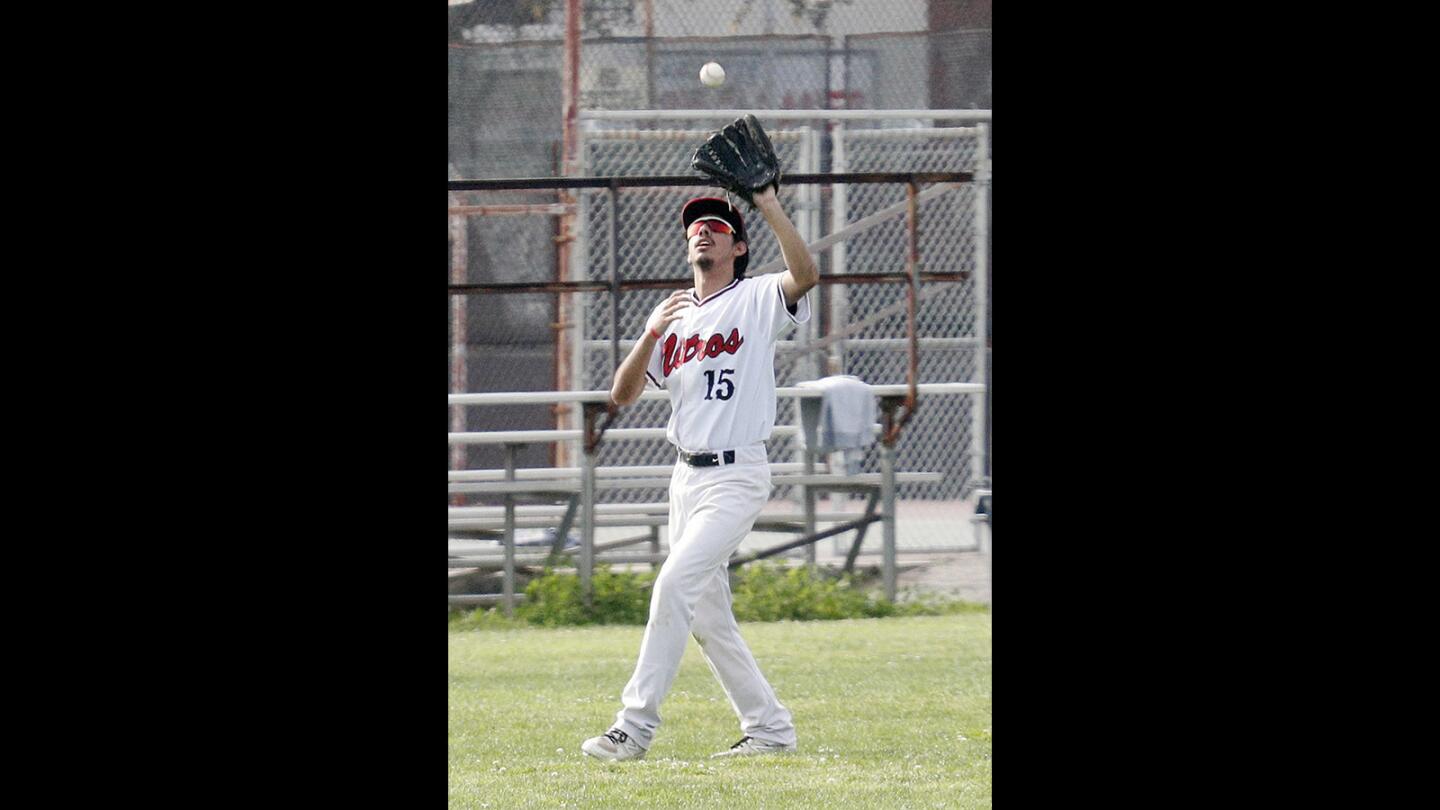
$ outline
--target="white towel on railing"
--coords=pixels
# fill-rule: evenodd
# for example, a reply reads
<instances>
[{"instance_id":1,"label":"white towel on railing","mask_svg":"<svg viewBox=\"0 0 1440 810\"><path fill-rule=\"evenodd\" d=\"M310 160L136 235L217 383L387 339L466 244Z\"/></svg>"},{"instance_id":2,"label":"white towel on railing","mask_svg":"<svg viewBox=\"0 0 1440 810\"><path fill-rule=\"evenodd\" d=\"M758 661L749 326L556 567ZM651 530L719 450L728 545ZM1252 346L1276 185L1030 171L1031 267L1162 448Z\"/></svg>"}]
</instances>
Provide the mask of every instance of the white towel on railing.
<instances>
[{"instance_id":1,"label":"white towel on railing","mask_svg":"<svg viewBox=\"0 0 1440 810\"><path fill-rule=\"evenodd\" d=\"M865 449L875 441L872 426L876 418L875 397L868 384L856 377L848 375L838 375L811 381L797 383L797 387L815 388L822 391L822 402L817 432L816 453L842 453L847 474L859 472Z\"/></svg>"}]
</instances>

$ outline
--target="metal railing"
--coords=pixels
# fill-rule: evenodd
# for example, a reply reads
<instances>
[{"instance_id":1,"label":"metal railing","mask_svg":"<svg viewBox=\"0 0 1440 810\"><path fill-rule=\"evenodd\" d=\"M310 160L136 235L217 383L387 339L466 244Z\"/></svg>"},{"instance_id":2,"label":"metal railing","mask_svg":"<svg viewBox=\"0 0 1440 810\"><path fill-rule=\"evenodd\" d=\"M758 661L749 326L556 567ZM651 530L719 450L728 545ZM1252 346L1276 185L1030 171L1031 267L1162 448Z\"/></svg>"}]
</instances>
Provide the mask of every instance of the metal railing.
<instances>
[{"instance_id":1,"label":"metal railing","mask_svg":"<svg viewBox=\"0 0 1440 810\"><path fill-rule=\"evenodd\" d=\"M853 336L883 319L904 312L906 323L905 338L880 338L878 342L907 349L905 384L872 387L881 398L883 415L880 487L885 499L884 579L887 598L894 599L894 445L918 406L919 393L985 393L987 386L980 382L920 385L918 367L920 345L937 340L974 346L983 361L989 341L983 320L973 338L920 338L916 326L918 304L935 291L920 291L921 282L959 282L971 279L971 272L920 272L917 228L920 202L955 191L977 180L976 172L933 171L877 172L800 173L785 176L784 184L795 186L833 184L842 203L846 185L904 184L905 197L806 245L813 253L834 247L842 257L846 239L904 217L906 245L904 271L871 273L828 272L819 278L822 285L906 285L904 298L813 341L801 337L782 350L788 358L823 351L837 341L862 342ZM609 366L613 373L622 356L617 302L622 291L640 289L683 289L694 284L692 277L665 279L621 279L618 270L620 243L614 220L620 188L709 185L709 178L690 175L639 175L491 180L449 179L452 201L456 192L528 189L601 189L611 215L607 235L608 280L469 283L452 279L448 292L452 297L497 293L559 293L608 292ZM452 430L450 444L495 443L507 446L505 481L523 487L514 475L513 445L524 442L583 442L583 464L578 468L583 532L579 569L583 593L589 598L593 571L597 448L618 411L602 391L560 391L505 394L451 394L452 406L535 403L580 403L583 407L583 428L566 431L520 431L490 435ZM853 111L758 111L759 118L849 119L900 118L989 122L989 110L857 110ZM513 502L507 493L507 557L505 605L513 606ZM451 215L535 213L535 206L465 206L452 202ZM737 115L742 111L646 111L627 115L684 119ZM973 406L972 458L979 459L984 450L984 407L978 402ZM814 485L804 486L809 560L814 561ZM641 439L665 435L660 428L631 428L608 433L614 439ZM581 111L582 120L626 119L626 111ZM783 261L779 257L749 270L750 277L783 270ZM568 219L574 216L574 205L568 202L542 211ZM781 388L778 396L821 396L814 390ZM563 224L557 242L566 246L573 230ZM777 425L775 436L791 436L797 428ZM980 169L981 180L988 183L988 153ZM983 280L977 280L982 314L985 308ZM666 393L652 390L641 398L665 399ZM812 469L813 456L805 453L805 471ZM557 363L557 378L563 378L562 364ZM983 261L976 275L985 276ZM936 184L921 191L921 183Z\"/></svg>"},{"instance_id":2,"label":"metal railing","mask_svg":"<svg viewBox=\"0 0 1440 810\"><path fill-rule=\"evenodd\" d=\"M595 460L604 434L617 439L641 438L633 433L665 430L657 428L605 431L596 416L615 411L608 391L568 391L452 394L447 398L450 406L490 406L542 402L580 402L586 408L586 429L582 432L558 430L489 432L505 449L506 466L502 480L450 484L451 492L468 488L503 494L504 544L502 605L509 614L515 603L515 532L518 524L514 495L525 493L578 494L581 525L580 559L577 567L586 604L593 596L592 578L596 554L595 529L600 522L595 496L600 483ZM803 537L732 562L732 566L804 546L812 551L814 542L854 529L858 533L847 559L847 567L853 564L869 522L883 523L882 578L886 599L896 598L896 533L895 490L897 482L907 476L917 479L934 473L897 473L894 468L894 443L900 431L895 412L906 399L920 393L931 395L984 394L985 385L973 383L942 383L936 384L871 386L871 393L881 398L884 423L880 427L882 470L878 477L813 473L813 456L808 452L802 475L783 475L806 492ZM515 447L526 442L583 441L585 449L577 481L552 477L520 479L513 463ZM813 493L818 490L859 490L873 493L864 518L817 532ZM491 525L490 516L478 517L466 507L452 507L452 526ZM814 388L786 387L777 389L777 396L805 399L823 398L823 392ZM491 441L482 433L450 433L449 442ZM552 552L558 552L565 539L574 507L567 511ZM642 486L666 485L668 480L636 479ZM624 477L609 477L606 485L627 486ZM668 397L665 391L646 391L640 396L651 398ZM877 499L882 503L880 517L871 518ZM654 562L655 552L635 561ZM451 560L451 567L466 567L463 560ZM658 541L651 544L658 553Z\"/></svg>"}]
</instances>

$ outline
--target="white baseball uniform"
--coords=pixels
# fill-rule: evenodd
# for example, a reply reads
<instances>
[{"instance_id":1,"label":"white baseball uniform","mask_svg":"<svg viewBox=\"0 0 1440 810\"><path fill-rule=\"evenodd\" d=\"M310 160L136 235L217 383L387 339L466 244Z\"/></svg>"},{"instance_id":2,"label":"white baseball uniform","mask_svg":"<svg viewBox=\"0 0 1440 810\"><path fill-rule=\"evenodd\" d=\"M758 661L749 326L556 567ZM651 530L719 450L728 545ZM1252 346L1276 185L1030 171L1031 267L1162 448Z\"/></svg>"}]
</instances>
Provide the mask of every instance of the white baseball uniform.
<instances>
[{"instance_id":1,"label":"white baseball uniform","mask_svg":"<svg viewBox=\"0 0 1440 810\"><path fill-rule=\"evenodd\" d=\"M772 491L766 444L775 420L774 348L783 329L810 320L808 295L798 301L793 314L785 305L780 273L740 279L701 300L691 291L691 308L662 334L646 370L651 382L669 391L672 410L666 436L684 453L716 453L719 465L699 467L677 460L670 485L669 554L654 584L649 617L636 668L622 695L623 706L613 723L648 749L660 721L659 708L678 671L688 636L693 634L741 721L742 733L761 741L795 745L796 735L789 710L780 703L741 637L733 614L727 561L749 532ZM725 462L725 451L733 451L733 462Z\"/></svg>"}]
</instances>

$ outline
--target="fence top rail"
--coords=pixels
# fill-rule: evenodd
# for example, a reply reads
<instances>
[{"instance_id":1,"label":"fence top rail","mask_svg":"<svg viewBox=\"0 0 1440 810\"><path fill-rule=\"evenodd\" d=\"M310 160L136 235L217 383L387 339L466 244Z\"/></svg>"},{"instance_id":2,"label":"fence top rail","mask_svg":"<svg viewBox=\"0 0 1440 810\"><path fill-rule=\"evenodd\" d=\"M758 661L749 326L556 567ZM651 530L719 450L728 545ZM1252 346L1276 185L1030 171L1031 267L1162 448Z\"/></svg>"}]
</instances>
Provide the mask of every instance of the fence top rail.
<instances>
[{"instance_id":1,"label":"fence top rail","mask_svg":"<svg viewBox=\"0 0 1440 810\"><path fill-rule=\"evenodd\" d=\"M915 127L903 129L862 129L840 130L836 133L845 140L864 139L874 139L893 140L899 138L955 138L976 136L979 132L979 127Z\"/></svg>"},{"instance_id":2,"label":"fence top rail","mask_svg":"<svg viewBox=\"0 0 1440 810\"><path fill-rule=\"evenodd\" d=\"M614 504L594 504L596 514L607 515L637 513L668 513L670 506L669 501L663 502ZM474 506L448 507L448 515L453 518L474 518L498 516L503 517L507 507L503 506ZM524 517L562 515L569 507L565 505L529 505L521 504L514 507L516 517Z\"/></svg>"},{"instance_id":3,"label":"fence top rail","mask_svg":"<svg viewBox=\"0 0 1440 810\"><path fill-rule=\"evenodd\" d=\"M644 511L634 510L625 512L597 513L598 525L610 527L640 525L664 526L668 524L668 502L663 509ZM491 514L448 518L451 530L497 531L507 527L504 515ZM516 529L555 528L560 513L546 514L538 513L515 516L514 523ZM767 529L805 521L805 514L762 514L756 521L756 526L763 526ZM839 512L819 511L815 513L816 523L836 523L854 520L865 516L865 512Z\"/></svg>"},{"instance_id":4,"label":"fence top rail","mask_svg":"<svg viewBox=\"0 0 1440 810\"><path fill-rule=\"evenodd\" d=\"M454 406L523 404L545 404L571 402L608 402L611 394L607 391L538 391L534 392L505 392L448 394L448 404ZM917 386L919 394L972 394L985 393L984 383L953 383L922 383ZM794 386L776 388L777 396L800 398L815 398L823 396L823 392L814 388ZM875 396L902 396L910 392L907 384L881 384L869 386ZM639 395L642 400L668 399L668 391L650 389Z\"/></svg>"},{"instance_id":5,"label":"fence top rail","mask_svg":"<svg viewBox=\"0 0 1440 810\"><path fill-rule=\"evenodd\" d=\"M614 175L608 176L489 179L447 179L448 192L500 190L678 186L717 187L710 177L699 175ZM797 173L784 175L783 182L788 185L831 184L929 183L972 182L975 175L970 172L827 172L823 173Z\"/></svg>"},{"instance_id":6,"label":"fence top rail","mask_svg":"<svg viewBox=\"0 0 1440 810\"><path fill-rule=\"evenodd\" d=\"M463 483L448 483L448 493L484 493L493 494L516 493L545 494L560 493L567 494L581 492L582 482L578 477L546 480ZM829 488L836 487L871 487L883 484L883 473L817 473L813 474L773 474L771 483L774 487L800 485ZM595 490L647 489L668 487L671 483L670 477L615 479L596 480ZM897 471L894 475L896 484L923 483L939 483L945 480L943 472Z\"/></svg>"},{"instance_id":7,"label":"fence top rail","mask_svg":"<svg viewBox=\"0 0 1440 810\"><path fill-rule=\"evenodd\" d=\"M577 429L560 429L554 430L448 432L448 443L453 444L522 444L585 440L585 431ZM649 428L611 428L604 433L607 438L615 440L667 439L667 427ZM772 437L794 436L800 433L801 427L793 425L777 425L772 428ZM878 434L883 430L880 424L872 423L872 431Z\"/></svg>"},{"instance_id":8,"label":"fence top rail","mask_svg":"<svg viewBox=\"0 0 1440 810\"><path fill-rule=\"evenodd\" d=\"M675 467L673 463L660 465L636 465L596 467L594 472L598 478L650 477L670 474ZM515 480L532 480L570 477L577 478L582 474L582 467L531 467L515 469ZM504 481L507 472L503 469L448 470L448 481L455 482ZM770 462L771 473L797 472L804 469L805 465L799 462ZM818 460L815 464L815 472L828 472L828 464Z\"/></svg>"},{"instance_id":9,"label":"fence top rail","mask_svg":"<svg viewBox=\"0 0 1440 810\"><path fill-rule=\"evenodd\" d=\"M856 120L923 119L992 122L992 109L854 109L850 110L818 109L725 110L719 109L625 110L590 110L582 109L577 111L577 119L594 121L669 120L703 120L723 118L737 118L750 113L760 120L831 120L835 121Z\"/></svg>"}]
</instances>

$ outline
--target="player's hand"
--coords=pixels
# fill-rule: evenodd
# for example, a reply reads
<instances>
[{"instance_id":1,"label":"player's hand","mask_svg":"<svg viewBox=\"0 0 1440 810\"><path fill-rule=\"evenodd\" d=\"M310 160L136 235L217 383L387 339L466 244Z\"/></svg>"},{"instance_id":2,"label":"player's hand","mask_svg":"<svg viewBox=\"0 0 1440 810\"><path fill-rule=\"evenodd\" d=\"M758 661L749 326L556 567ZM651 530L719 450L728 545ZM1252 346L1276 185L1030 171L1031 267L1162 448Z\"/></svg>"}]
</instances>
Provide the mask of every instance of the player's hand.
<instances>
[{"instance_id":1,"label":"player's hand","mask_svg":"<svg viewBox=\"0 0 1440 810\"><path fill-rule=\"evenodd\" d=\"M653 311L647 323L647 334L651 332L659 334L663 334L667 326L672 322L684 316L691 306L688 290L677 290L659 304Z\"/></svg>"}]
</instances>

